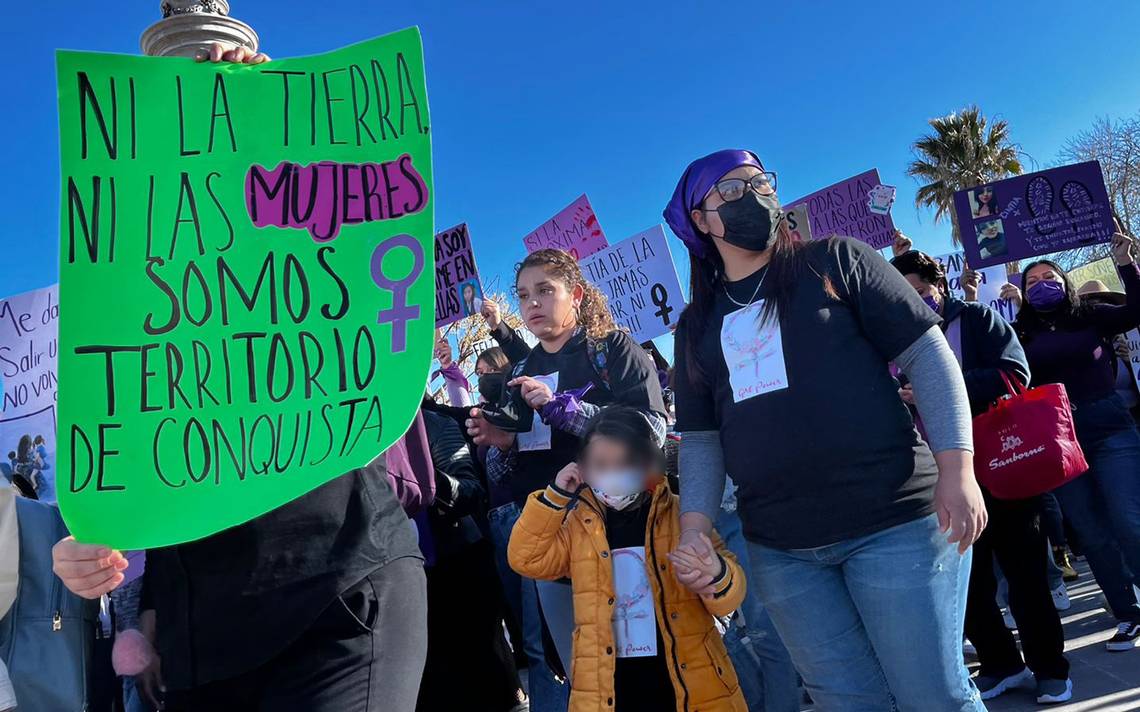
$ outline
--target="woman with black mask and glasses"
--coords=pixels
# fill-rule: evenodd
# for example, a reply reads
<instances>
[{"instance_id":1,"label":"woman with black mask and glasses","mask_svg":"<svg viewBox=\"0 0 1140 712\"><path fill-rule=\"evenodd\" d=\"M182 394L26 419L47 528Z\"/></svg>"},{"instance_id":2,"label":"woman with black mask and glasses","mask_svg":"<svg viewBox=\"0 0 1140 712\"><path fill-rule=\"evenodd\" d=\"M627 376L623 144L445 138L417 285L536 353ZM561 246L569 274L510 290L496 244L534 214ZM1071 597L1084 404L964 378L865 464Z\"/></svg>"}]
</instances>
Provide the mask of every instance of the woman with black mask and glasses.
<instances>
[{"instance_id":1,"label":"woman with black mask and glasses","mask_svg":"<svg viewBox=\"0 0 1140 712\"><path fill-rule=\"evenodd\" d=\"M750 151L726 150L698 159L686 169L663 215L690 251L692 297L676 332L675 390L680 449L683 547L704 555L700 534L709 532L723 494L726 471L738 485L738 509L749 544L751 580L816 703L828 710L984 711L960 658L971 544L986 526L985 508L973 473L970 409L960 369L938 326L940 319L896 270L868 245L843 237L798 244L792 240L775 192L775 178ZM892 361L909 375L930 442L923 442L887 368Z\"/></svg>"}]
</instances>

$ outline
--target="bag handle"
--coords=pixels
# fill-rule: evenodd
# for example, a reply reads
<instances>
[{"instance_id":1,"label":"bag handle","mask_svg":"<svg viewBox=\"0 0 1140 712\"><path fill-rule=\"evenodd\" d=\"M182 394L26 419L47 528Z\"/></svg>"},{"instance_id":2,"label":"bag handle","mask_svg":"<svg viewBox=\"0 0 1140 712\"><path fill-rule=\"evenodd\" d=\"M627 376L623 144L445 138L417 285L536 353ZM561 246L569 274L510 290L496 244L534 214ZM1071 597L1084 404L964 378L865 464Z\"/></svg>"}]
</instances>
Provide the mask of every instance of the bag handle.
<instances>
[{"instance_id":1,"label":"bag handle","mask_svg":"<svg viewBox=\"0 0 1140 712\"><path fill-rule=\"evenodd\" d=\"M1007 394L1011 396L1020 395L1028 392L1029 389L1016 378L1011 378L1008 372L1004 369L999 371L1007 389Z\"/></svg>"}]
</instances>

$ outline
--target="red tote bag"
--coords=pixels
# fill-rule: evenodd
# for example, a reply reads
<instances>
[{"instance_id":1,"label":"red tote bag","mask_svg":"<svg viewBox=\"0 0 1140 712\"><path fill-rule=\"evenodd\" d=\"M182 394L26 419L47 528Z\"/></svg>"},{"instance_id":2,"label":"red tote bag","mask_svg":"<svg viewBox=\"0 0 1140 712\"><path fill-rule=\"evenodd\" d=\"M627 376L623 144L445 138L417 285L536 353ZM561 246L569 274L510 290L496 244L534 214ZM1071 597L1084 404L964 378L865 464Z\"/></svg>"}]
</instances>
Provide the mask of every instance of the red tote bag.
<instances>
[{"instance_id":1,"label":"red tote bag","mask_svg":"<svg viewBox=\"0 0 1140 712\"><path fill-rule=\"evenodd\" d=\"M998 499L1023 499L1048 492L1085 473L1089 468L1082 449L1077 441L1070 402L1063 384L1049 384L1029 389L1003 372L1002 376L1009 392L973 421L975 449L975 471L978 481Z\"/></svg>"}]
</instances>

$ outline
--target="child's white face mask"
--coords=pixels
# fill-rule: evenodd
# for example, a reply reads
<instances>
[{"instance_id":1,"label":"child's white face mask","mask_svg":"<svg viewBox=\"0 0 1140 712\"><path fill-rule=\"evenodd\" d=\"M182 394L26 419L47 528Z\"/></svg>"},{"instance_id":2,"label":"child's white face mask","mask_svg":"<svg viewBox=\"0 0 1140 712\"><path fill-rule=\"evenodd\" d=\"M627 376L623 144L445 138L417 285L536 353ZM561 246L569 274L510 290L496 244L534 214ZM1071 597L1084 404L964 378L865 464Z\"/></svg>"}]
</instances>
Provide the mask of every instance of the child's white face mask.
<instances>
[{"instance_id":1,"label":"child's white face mask","mask_svg":"<svg viewBox=\"0 0 1140 712\"><path fill-rule=\"evenodd\" d=\"M632 504L645 489L645 477L634 469L614 470L597 473L590 477L590 486L596 497L607 506L615 510L621 510Z\"/></svg>"}]
</instances>

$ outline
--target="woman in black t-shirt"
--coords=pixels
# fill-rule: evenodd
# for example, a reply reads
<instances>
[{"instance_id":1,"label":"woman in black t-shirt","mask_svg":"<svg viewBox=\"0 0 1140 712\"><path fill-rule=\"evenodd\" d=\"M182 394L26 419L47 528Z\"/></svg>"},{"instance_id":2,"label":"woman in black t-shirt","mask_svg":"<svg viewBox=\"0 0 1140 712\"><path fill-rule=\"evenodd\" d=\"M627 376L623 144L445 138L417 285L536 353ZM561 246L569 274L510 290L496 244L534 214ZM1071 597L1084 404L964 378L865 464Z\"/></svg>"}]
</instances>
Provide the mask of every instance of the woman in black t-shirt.
<instances>
[{"instance_id":1,"label":"woman in black t-shirt","mask_svg":"<svg viewBox=\"0 0 1140 712\"><path fill-rule=\"evenodd\" d=\"M575 460L581 445L581 436L589 419L609 404L630 406L642 413L651 426L660 447L666 430L661 388L652 359L627 333L617 330L603 294L584 278L575 258L562 250L544 249L529 254L516 268L516 288L525 325L540 343L514 366L499 403L472 410L467 429L477 444L496 446L506 454L511 475L509 484L516 503L522 507L530 493L545 489L564 466ZM570 587L563 582L537 582L543 613L562 662L568 668L573 626Z\"/></svg>"},{"instance_id":2,"label":"woman in black t-shirt","mask_svg":"<svg viewBox=\"0 0 1140 712\"><path fill-rule=\"evenodd\" d=\"M695 162L687 168L664 215L691 252L692 297L677 330L675 378L677 429L681 433L682 547L704 555L700 535L710 529L721 499L726 471L738 485L738 509L749 544L751 580L817 704L828 709L984 710L961 659L962 620L970 563L969 548L985 525L984 503L973 475L969 406L960 370L937 325L940 319L890 265L866 244L843 238L794 243L775 194L775 178L750 151L720 151ZM922 441L887 367L894 360L910 377L931 444ZM836 218L875 220L843 211Z\"/></svg>"}]
</instances>

